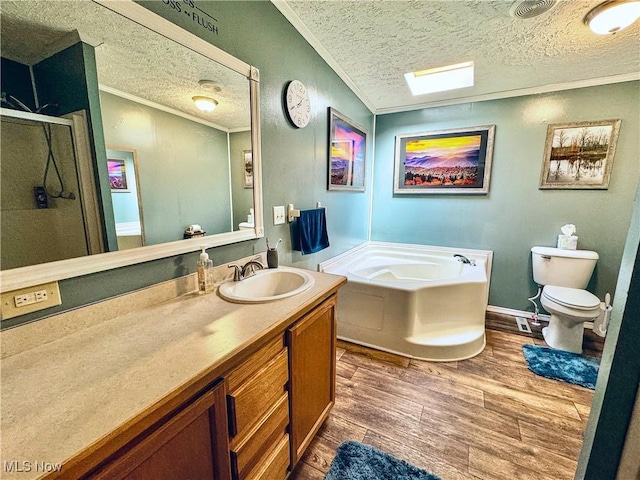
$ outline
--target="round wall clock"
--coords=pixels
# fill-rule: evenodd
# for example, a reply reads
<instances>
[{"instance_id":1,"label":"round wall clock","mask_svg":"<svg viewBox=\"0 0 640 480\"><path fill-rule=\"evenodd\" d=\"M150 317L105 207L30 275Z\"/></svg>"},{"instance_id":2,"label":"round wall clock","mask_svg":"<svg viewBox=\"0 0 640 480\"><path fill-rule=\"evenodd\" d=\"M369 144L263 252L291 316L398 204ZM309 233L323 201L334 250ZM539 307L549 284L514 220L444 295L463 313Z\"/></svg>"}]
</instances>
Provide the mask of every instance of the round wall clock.
<instances>
[{"instance_id":1,"label":"round wall clock","mask_svg":"<svg viewBox=\"0 0 640 480\"><path fill-rule=\"evenodd\" d=\"M297 80L293 80L288 85L285 92L285 102L287 115L293 126L300 128L305 127L309 122L311 118L311 106L308 92L303 83Z\"/></svg>"}]
</instances>

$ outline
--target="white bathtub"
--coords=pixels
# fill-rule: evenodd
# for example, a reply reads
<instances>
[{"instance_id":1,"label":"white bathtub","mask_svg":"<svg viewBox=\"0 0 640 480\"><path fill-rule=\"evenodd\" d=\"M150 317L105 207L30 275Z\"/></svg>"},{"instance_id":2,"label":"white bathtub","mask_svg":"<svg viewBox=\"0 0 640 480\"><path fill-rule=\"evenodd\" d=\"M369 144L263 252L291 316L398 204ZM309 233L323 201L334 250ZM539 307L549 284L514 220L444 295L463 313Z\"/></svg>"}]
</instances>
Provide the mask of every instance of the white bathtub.
<instances>
[{"instance_id":1,"label":"white bathtub","mask_svg":"<svg viewBox=\"0 0 640 480\"><path fill-rule=\"evenodd\" d=\"M469 358L481 353L485 346L485 314L487 306L492 257L492 251L391 243L369 242L319 264L319 271L343 275L348 278L347 284L339 291L338 312L338 337L344 340L414 358L435 361L453 361ZM462 254L476 265L465 264L455 259L454 254Z\"/></svg>"}]
</instances>

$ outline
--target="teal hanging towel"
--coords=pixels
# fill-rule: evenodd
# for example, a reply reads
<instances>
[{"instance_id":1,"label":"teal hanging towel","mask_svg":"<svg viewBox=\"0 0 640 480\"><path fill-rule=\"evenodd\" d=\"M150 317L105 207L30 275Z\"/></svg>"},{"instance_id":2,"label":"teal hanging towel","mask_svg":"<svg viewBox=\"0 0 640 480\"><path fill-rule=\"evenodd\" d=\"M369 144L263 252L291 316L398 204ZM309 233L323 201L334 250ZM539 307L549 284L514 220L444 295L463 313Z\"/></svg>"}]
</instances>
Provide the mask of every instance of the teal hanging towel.
<instances>
[{"instance_id":1,"label":"teal hanging towel","mask_svg":"<svg viewBox=\"0 0 640 480\"><path fill-rule=\"evenodd\" d=\"M304 210L300 211L300 215L292 225L293 249L301 252L303 255L315 253L329 247L329 242L326 225L326 214L325 208L316 208L318 209Z\"/></svg>"}]
</instances>

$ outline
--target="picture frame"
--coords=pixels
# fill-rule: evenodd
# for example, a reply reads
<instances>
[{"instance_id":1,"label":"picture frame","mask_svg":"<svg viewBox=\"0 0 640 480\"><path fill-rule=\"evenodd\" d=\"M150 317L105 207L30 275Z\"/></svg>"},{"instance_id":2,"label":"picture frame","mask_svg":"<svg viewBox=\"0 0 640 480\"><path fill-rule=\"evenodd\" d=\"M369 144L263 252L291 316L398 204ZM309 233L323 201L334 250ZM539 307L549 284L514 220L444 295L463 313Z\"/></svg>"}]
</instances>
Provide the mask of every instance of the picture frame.
<instances>
[{"instance_id":1,"label":"picture frame","mask_svg":"<svg viewBox=\"0 0 640 480\"><path fill-rule=\"evenodd\" d=\"M396 135L395 144L394 173L394 194L488 194L496 125L485 125L463 128L457 128Z\"/></svg>"},{"instance_id":2,"label":"picture frame","mask_svg":"<svg viewBox=\"0 0 640 480\"><path fill-rule=\"evenodd\" d=\"M243 184L244 188L253 188L253 167L252 150L243 150L242 153L243 175Z\"/></svg>"},{"instance_id":3,"label":"picture frame","mask_svg":"<svg viewBox=\"0 0 640 480\"><path fill-rule=\"evenodd\" d=\"M127 175L125 160L121 159L109 158L107 160L107 165L110 188L112 192L130 192Z\"/></svg>"},{"instance_id":4,"label":"picture frame","mask_svg":"<svg viewBox=\"0 0 640 480\"><path fill-rule=\"evenodd\" d=\"M329 107L328 111L329 127L328 150L328 190L365 191L366 157L366 146L368 131L365 127L350 119L333 108Z\"/></svg>"},{"instance_id":5,"label":"picture frame","mask_svg":"<svg viewBox=\"0 0 640 480\"><path fill-rule=\"evenodd\" d=\"M608 189L621 120L588 121L548 125L539 189Z\"/></svg>"}]
</instances>

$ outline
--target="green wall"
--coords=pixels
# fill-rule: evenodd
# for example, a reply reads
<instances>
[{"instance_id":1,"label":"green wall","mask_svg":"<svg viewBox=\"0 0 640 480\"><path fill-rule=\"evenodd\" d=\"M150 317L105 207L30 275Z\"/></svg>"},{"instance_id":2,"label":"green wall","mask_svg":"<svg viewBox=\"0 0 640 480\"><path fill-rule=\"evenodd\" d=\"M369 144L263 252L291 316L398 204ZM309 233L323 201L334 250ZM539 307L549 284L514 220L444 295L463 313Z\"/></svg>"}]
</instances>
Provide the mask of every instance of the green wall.
<instances>
[{"instance_id":1,"label":"green wall","mask_svg":"<svg viewBox=\"0 0 640 480\"><path fill-rule=\"evenodd\" d=\"M231 231L231 206L228 141L226 132L147 106L101 91L101 99L105 137L108 148L121 149L131 149L136 152L146 245L152 245L182 239L185 229L192 224L200 224L208 235Z\"/></svg>"},{"instance_id":2,"label":"green wall","mask_svg":"<svg viewBox=\"0 0 640 480\"><path fill-rule=\"evenodd\" d=\"M489 304L497 306L525 310L531 309L527 299L538 290L532 278L530 248L535 245L554 246L562 224L576 224L579 249L595 250L601 255L589 288L602 299L606 292L614 292L623 249L629 226L635 189L640 175L640 145L638 140L640 95L640 81L618 84L571 90L545 94L426 109L378 116L376 120L376 141L372 235L372 240L493 250L494 255ZM395 134L481 125L496 125L489 195L393 195L393 183ZM538 190L548 124L621 118L620 134L608 190Z\"/></svg>"}]
</instances>

